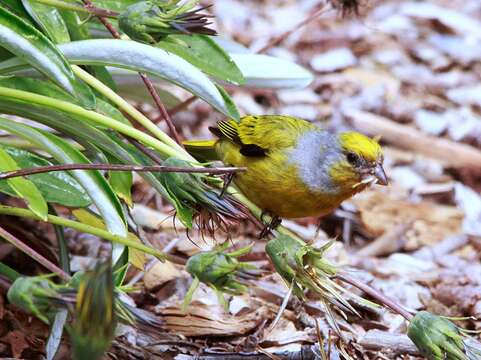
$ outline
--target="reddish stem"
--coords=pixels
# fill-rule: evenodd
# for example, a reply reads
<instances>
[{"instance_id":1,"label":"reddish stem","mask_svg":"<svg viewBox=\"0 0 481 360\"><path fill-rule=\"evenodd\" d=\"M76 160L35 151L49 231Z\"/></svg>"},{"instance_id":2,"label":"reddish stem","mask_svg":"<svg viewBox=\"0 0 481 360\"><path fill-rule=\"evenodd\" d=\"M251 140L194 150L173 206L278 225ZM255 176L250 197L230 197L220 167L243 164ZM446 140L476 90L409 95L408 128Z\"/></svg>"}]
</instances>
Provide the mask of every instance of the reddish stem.
<instances>
[{"instance_id":1,"label":"reddish stem","mask_svg":"<svg viewBox=\"0 0 481 360\"><path fill-rule=\"evenodd\" d=\"M404 317L408 321L412 321L413 315L406 310L402 305L396 302L392 299L386 296L379 291L355 278L345 273L340 272L335 276L342 281L348 283L357 288L363 291L370 296L375 299L383 305L389 308L394 312Z\"/></svg>"},{"instance_id":2,"label":"reddish stem","mask_svg":"<svg viewBox=\"0 0 481 360\"><path fill-rule=\"evenodd\" d=\"M113 164L63 164L61 165L54 165L42 166L5 172L0 172L0 180L17 177L50 172L73 170L100 170L123 171L146 172L167 172L190 173L207 173L212 175L216 175L237 172L245 170L244 168L227 167L223 168L204 168L182 167L177 167L157 165L151 166L135 165Z\"/></svg>"},{"instance_id":3,"label":"reddish stem","mask_svg":"<svg viewBox=\"0 0 481 360\"><path fill-rule=\"evenodd\" d=\"M261 49L256 52L259 53L263 53L282 42L292 34L311 22L326 11L326 6L324 5L305 19L299 23L293 28L286 31L273 39Z\"/></svg>"},{"instance_id":4,"label":"reddish stem","mask_svg":"<svg viewBox=\"0 0 481 360\"><path fill-rule=\"evenodd\" d=\"M139 73L139 74L147 88L153 99L161 115L167 123L170 131L177 143L181 146L183 146L182 141L174 125L170 116L162 102L153 84L149 78L144 73Z\"/></svg>"},{"instance_id":5,"label":"reddish stem","mask_svg":"<svg viewBox=\"0 0 481 360\"><path fill-rule=\"evenodd\" d=\"M14 236L1 227L0 228L0 236L16 247L18 249L23 252L42 265L50 271L58 275L61 279L65 281L69 281L72 277L53 263L31 248Z\"/></svg>"}]
</instances>

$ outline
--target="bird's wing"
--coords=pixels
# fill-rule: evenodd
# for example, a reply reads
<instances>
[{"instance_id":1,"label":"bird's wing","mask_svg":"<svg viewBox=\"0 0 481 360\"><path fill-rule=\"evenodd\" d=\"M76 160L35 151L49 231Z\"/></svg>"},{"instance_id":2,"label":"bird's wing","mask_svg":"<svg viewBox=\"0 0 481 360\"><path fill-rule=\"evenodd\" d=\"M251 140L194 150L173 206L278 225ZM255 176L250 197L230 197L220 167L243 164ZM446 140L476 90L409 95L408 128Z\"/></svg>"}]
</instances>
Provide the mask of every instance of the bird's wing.
<instances>
[{"instance_id":1,"label":"bird's wing","mask_svg":"<svg viewBox=\"0 0 481 360\"><path fill-rule=\"evenodd\" d=\"M295 145L299 136L303 133L310 130L317 128L309 122L294 117L277 115L263 115L261 116L244 116L238 123L233 120L223 121L219 122L215 128L211 128L212 132L221 138L226 139L240 146L240 152L246 156L263 156L270 151L283 149L291 147Z\"/></svg>"}]
</instances>

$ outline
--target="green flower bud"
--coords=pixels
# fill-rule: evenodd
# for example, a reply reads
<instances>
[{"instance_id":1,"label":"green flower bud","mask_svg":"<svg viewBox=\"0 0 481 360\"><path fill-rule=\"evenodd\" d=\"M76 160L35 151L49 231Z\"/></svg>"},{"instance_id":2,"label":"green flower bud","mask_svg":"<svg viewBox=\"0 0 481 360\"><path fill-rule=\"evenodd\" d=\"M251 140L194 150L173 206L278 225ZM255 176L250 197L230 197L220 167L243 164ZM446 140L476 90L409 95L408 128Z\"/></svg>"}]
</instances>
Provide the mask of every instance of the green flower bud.
<instances>
[{"instance_id":1,"label":"green flower bud","mask_svg":"<svg viewBox=\"0 0 481 360\"><path fill-rule=\"evenodd\" d=\"M466 355L465 346L462 335L458 327L448 320L425 311L419 311L411 321L408 330L408 336L415 344L423 356L431 360L472 360L477 358Z\"/></svg>"},{"instance_id":2,"label":"green flower bud","mask_svg":"<svg viewBox=\"0 0 481 360\"><path fill-rule=\"evenodd\" d=\"M321 248L317 249L298 240L288 235L281 234L276 238L269 241L266 246L266 252L270 258L276 270L286 282L288 286L292 286L294 295L304 299L304 290L310 290L318 294L322 300L341 308L356 313L354 309L341 294L346 291L332 279L336 274L337 270L330 262L323 258L324 253L329 249L333 242L327 244Z\"/></svg>"},{"instance_id":3,"label":"green flower bud","mask_svg":"<svg viewBox=\"0 0 481 360\"><path fill-rule=\"evenodd\" d=\"M234 295L239 295L247 291L247 287L238 280L242 270L255 269L255 267L247 263L239 262L236 258L248 253L251 249L251 246L244 247L234 252L228 253L223 252L228 245L227 242L216 250L201 252L190 257L186 265L186 270L195 278L184 301L184 309L190 302L193 294L199 283L202 282L213 288L218 294L220 300L225 306L225 300L221 294L224 293Z\"/></svg>"},{"instance_id":4,"label":"green flower bud","mask_svg":"<svg viewBox=\"0 0 481 360\"><path fill-rule=\"evenodd\" d=\"M31 313L47 324L49 323L48 315L53 309L54 302L52 300L57 299L59 296L58 290L59 286L50 281L47 276L38 276L36 277L21 277L17 278L8 291L7 296L9 302L18 306L24 310Z\"/></svg>"},{"instance_id":5,"label":"green flower bud","mask_svg":"<svg viewBox=\"0 0 481 360\"><path fill-rule=\"evenodd\" d=\"M190 1L183 5L178 6L179 0L150 0L136 3L128 7L119 17L119 26L128 36L134 40L149 43L155 43L170 34L195 34L216 35L215 31L206 27L211 24L208 20L209 15L200 14L199 11L203 9L191 10L197 5L197 1Z\"/></svg>"},{"instance_id":6,"label":"green flower bud","mask_svg":"<svg viewBox=\"0 0 481 360\"><path fill-rule=\"evenodd\" d=\"M69 330L75 359L88 359L92 360L101 359L105 351L109 348L114 335L116 324L115 306L114 287L112 269L110 263L103 263L97 265L93 271L85 273L80 280L77 293L75 313L74 314L75 320L73 325Z\"/></svg>"}]
</instances>

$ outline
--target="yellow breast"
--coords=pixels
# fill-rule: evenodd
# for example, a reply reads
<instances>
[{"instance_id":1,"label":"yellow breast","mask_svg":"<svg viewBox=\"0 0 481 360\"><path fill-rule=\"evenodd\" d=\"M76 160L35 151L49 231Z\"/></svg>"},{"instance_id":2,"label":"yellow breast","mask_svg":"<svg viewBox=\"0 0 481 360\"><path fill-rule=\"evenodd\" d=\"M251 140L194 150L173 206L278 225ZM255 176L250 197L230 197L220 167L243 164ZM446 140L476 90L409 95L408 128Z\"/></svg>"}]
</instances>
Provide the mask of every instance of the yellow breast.
<instances>
[{"instance_id":1,"label":"yellow breast","mask_svg":"<svg viewBox=\"0 0 481 360\"><path fill-rule=\"evenodd\" d=\"M246 172L236 174L233 181L248 198L263 210L285 218L297 218L323 215L333 210L343 200L348 196L341 196L332 192L312 191L301 181L297 167L289 163L285 151L271 151L266 157L247 157L240 154L238 146L228 141L220 140L215 147L220 158L225 164L248 168Z\"/></svg>"}]
</instances>

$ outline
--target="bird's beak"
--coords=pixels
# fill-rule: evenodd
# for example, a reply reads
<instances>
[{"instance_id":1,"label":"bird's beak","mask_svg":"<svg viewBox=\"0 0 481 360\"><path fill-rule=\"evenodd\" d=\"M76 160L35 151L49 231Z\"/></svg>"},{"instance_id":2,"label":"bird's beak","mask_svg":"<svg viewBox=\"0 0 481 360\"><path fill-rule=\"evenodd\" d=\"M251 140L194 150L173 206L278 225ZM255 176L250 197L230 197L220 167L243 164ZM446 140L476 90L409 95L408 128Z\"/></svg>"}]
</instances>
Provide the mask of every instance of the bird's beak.
<instances>
[{"instance_id":1,"label":"bird's beak","mask_svg":"<svg viewBox=\"0 0 481 360\"><path fill-rule=\"evenodd\" d=\"M377 164L375 168L374 169L374 174L373 174L377 180L377 183L384 186L388 185L388 181L387 176L382 166L382 164Z\"/></svg>"}]
</instances>

